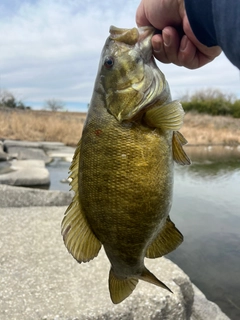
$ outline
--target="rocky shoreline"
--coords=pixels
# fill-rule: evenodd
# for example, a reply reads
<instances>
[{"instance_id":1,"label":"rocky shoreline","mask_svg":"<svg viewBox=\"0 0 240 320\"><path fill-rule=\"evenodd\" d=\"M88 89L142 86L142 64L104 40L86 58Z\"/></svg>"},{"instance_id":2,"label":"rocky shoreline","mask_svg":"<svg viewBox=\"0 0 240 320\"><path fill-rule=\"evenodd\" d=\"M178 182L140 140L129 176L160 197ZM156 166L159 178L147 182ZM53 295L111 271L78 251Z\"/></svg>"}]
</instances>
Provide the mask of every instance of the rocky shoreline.
<instances>
[{"instance_id":1,"label":"rocky shoreline","mask_svg":"<svg viewBox=\"0 0 240 320\"><path fill-rule=\"evenodd\" d=\"M5 140L0 142L0 184L3 184L15 186L25 186L32 187L37 186L41 187L50 185L50 178L49 173L45 165L49 163L55 158L62 158L63 160L71 162L75 149L71 147L66 146L62 143L58 142L35 142L12 140Z\"/></svg>"},{"instance_id":2,"label":"rocky shoreline","mask_svg":"<svg viewBox=\"0 0 240 320\"><path fill-rule=\"evenodd\" d=\"M109 263L102 249L98 257L88 263L79 265L68 253L63 243L60 233L61 220L66 209L72 198L72 194L68 192L41 190L15 186L23 181L18 177L9 181L15 182L11 185L3 184L0 178L0 223L2 227L0 233L1 266L0 319L56 319L60 320L111 319L134 319L203 320L225 320L229 319L214 302L208 301L204 295L196 286L192 284L189 278L176 264L165 258L151 260L147 259L146 263L149 269L170 287L174 294L149 284L140 281L134 293L120 305L113 305L110 300L107 286L109 267ZM18 142L17 146L11 142L3 145L1 154L6 156L5 160L13 164L7 169L2 167L0 177L25 170L25 174L29 171L30 161L42 161L44 170L46 163L56 156L70 160L74 150L57 143L39 143L19 146L22 142ZM38 168L34 167L39 176L44 181L42 171ZM41 154L42 159L29 159L33 154L37 157ZM40 179L35 179L36 183L40 183ZM16 170L17 166L23 169ZM20 164L25 161L25 166ZM38 151L43 150L44 154Z\"/></svg>"}]
</instances>

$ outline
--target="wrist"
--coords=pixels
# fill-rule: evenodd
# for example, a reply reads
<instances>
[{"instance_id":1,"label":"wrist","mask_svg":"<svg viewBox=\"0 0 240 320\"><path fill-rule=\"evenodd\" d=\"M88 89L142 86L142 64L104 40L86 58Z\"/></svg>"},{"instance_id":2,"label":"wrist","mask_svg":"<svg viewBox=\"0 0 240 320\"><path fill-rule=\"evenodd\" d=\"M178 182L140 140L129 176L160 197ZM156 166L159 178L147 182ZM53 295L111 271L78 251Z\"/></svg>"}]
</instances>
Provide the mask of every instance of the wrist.
<instances>
[{"instance_id":1,"label":"wrist","mask_svg":"<svg viewBox=\"0 0 240 320\"><path fill-rule=\"evenodd\" d=\"M188 21L189 24L193 33L200 43L204 45L209 47L217 45L217 42L215 29L212 10L212 0L201 0L203 1L195 0L185 0L185 10Z\"/></svg>"}]
</instances>

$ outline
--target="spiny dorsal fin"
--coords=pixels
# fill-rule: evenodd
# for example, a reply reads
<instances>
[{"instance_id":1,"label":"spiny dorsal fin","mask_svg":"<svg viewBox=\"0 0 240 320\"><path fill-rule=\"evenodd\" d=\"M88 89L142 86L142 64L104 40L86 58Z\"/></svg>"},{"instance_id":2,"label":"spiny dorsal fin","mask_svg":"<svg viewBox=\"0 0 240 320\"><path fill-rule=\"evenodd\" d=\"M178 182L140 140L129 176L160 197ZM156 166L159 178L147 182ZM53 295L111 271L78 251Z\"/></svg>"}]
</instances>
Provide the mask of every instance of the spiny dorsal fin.
<instances>
[{"instance_id":1,"label":"spiny dorsal fin","mask_svg":"<svg viewBox=\"0 0 240 320\"><path fill-rule=\"evenodd\" d=\"M109 287L110 295L111 299L114 304L117 304L121 302L125 299L132 293L136 286L138 282L138 278L132 278L120 279L116 277L111 267L109 275Z\"/></svg>"},{"instance_id":2,"label":"spiny dorsal fin","mask_svg":"<svg viewBox=\"0 0 240 320\"><path fill-rule=\"evenodd\" d=\"M144 269L140 277L138 278L142 280L150 283L165 289L171 292L172 294L172 292L163 282L156 278L156 276L149 271L145 266Z\"/></svg>"},{"instance_id":3,"label":"spiny dorsal fin","mask_svg":"<svg viewBox=\"0 0 240 320\"><path fill-rule=\"evenodd\" d=\"M78 181L80 152L81 140L80 140L77 146L70 168L71 172L69 176L72 180L70 184L75 194L71 203L67 209L64 216L62 223L62 229L61 231L65 245L74 258L79 262L86 262L94 258L98 253L101 247L101 243L95 236L91 230L85 217L82 211L81 205L79 200Z\"/></svg>"},{"instance_id":4,"label":"spiny dorsal fin","mask_svg":"<svg viewBox=\"0 0 240 320\"><path fill-rule=\"evenodd\" d=\"M174 250L181 244L183 240L183 236L175 226L175 225L170 219L170 217L168 217L164 226L156 238L147 249L146 256L148 258L155 258L163 256Z\"/></svg>"},{"instance_id":5,"label":"spiny dorsal fin","mask_svg":"<svg viewBox=\"0 0 240 320\"><path fill-rule=\"evenodd\" d=\"M173 101L169 103L161 106L154 107L146 112L144 118L147 124L151 127L159 128L163 130L170 130L175 131L180 129L183 123L184 111L179 101Z\"/></svg>"},{"instance_id":6,"label":"spiny dorsal fin","mask_svg":"<svg viewBox=\"0 0 240 320\"><path fill-rule=\"evenodd\" d=\"M181 165L190 165L191 163L191 161L185 152L182 146L183 144L184 146L187 142L187 141L180 132L176 131L174 133L173 131L172 146L173 157L174 161Z\"/></svg>"}]
</instances>

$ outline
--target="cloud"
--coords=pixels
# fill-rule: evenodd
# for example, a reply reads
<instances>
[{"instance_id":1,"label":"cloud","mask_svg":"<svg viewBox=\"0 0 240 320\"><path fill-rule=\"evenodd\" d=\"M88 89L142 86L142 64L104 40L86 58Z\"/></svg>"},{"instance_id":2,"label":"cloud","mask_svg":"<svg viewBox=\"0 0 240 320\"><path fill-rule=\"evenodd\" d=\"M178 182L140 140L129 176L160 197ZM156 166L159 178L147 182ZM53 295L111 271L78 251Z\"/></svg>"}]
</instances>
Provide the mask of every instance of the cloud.
<instances>
[{"instance_id":1,"label":"cloud","mask_svg":"<svg viewBox=\"0 0 240 320\"><path fill-rule=\"evenodd\" d=\"M61 99L66 102L81 102L87 104L90 100L96 75L101 50L108 35L109 26L113 24L119 27L129 28L135 26L135 13L140 0L127 1L117 0L111 2L104 0L100 1L88 0L54 0L50 1L44 0L14 0L10 1L2 0L0 6L0 86L17 94L22 100L43 104L46 99L53 98ZM182 91L186 92L187 89L202 86L212 86L223 87L236 92L239 82L239 73L228 61L226 57L222 56L208 66L196 71L192 71L171 65L158 64L165 74L175 95Z\"/></svg>"},{"instance_id":2,"label":"cloud","mask_svg":"<svg viewBox=\"0 0 240 320\"><path fill-rule=\"evenodd\" d=\"M110 6L109 2L83 1L24 1L15 3L15 13L0 21L0 45L2 49L0 53L0 67L1 86L11 90L20 92L27 100L43 100L55 95L65 100L72 100L89 101L96 74L100 53L108 33L109 26L116 21L123 26L134 24L134 14L131 18L126 12L135 12L137 5L133 6L134 1L126 5L126 11L116 10L123 6L121 1L116 1Z\"/></svg>"},{"instance_id":3,"label":"cloud","mask_svg":"<svg viewBox=\"0 0 240 320\"><path fill-rule=\"evenodd\" d=\"M169 65L157 63L159 67L165 75L169 83L172 93L175 98L181 97L184 93L188 92L190 93L200 89L209 88L217 88L224 92L229 93L233 93L240 98L240 77L239 70L230 63L223 53L212 62L197 70L191 70L184 68L180 68L172 64Z\"/></svg>"}]
</instances>

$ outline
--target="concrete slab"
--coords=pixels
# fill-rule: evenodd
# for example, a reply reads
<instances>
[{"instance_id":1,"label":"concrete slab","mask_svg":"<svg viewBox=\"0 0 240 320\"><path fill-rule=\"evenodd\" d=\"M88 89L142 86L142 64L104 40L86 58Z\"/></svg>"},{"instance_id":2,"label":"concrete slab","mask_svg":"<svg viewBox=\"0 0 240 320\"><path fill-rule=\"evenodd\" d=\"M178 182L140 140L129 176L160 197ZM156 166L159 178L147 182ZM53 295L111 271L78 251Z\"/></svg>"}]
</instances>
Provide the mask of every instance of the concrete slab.
<instances>
[{"instance_id":1,"label":"concrete slab","mask_svg":"<svg viewBox=\"0 0 240 320\"><path fill-rule=\"evenodd\" d=\"M52 191L48 190L44 190L32 188L18 187L14 186L2 185L0 183L0 195L1 193L0 202L0 207L29 207L40 206L44 207L45 206L64 206L69 205L71 201L73 196L73 192Z\"/></svg>"},{"instance_id":2,"label":"concrete slab","mask_svg":"<svg viewBox=\"0 0 240 320\"><path fill-rule=\"evenodd\" d=\"M140 281L132 295L119 305L113 305L110 300L108 289L108 281L109 263L103 251L91 262L80 265L73 259L64 246L60 232L61 219L67 207L29 207L27 208L0 208L0 266L1 280L0 291L0 320L21 319L28 320L37 319L54 320L117 319L133 319L137 320L156 319L181 320L190 319L193 308L194 292L190 281L186 274L172 262L164 258L146 261L148 268L171 288L174 294L170 293L163 289ZM215 304L216 312L209 317L206 310L205 319L224 320L228 319ZM201 308L208 310L209 305L207 300L203 299ZM193 320L203 319L195 313Z\"/></svg>"}]
</instances>

